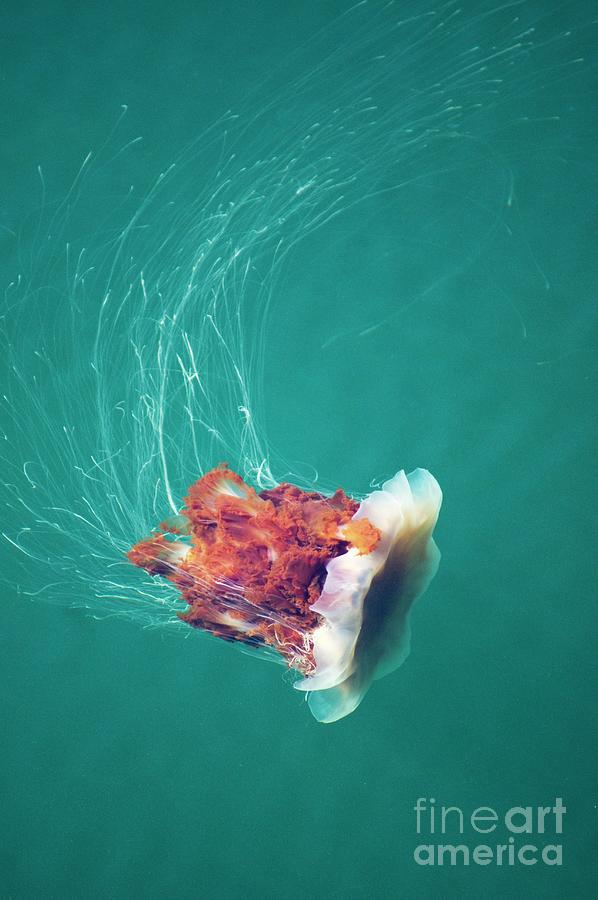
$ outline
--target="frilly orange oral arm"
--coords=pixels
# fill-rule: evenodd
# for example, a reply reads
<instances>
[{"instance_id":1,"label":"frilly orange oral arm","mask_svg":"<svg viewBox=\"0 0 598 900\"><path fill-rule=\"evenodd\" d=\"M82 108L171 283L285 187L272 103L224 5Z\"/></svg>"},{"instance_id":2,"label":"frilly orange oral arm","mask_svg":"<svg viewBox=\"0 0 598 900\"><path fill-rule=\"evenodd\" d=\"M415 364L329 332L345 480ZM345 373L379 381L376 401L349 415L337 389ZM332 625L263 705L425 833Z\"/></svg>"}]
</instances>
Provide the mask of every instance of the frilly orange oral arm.
<instances>
[{"instance_id":1,"label":"frilly orange oral arm","mask_svg":"<svg viewBox=\"0 0 598 900\"><path fill-rule=\"evenodd\" d=\"M289 663L307 674L313 667L309 638L320 617L310 609L321 593L328 561L353 547L360 552L370 552L380 538L380 532L366 520L350 521L360 506L340 489L331 498L284 483L259 494L223 463L192 484L179 515L162 523L158 532L135 545L128 554L130 561L154 575L162 575L176 585L189 608L179 616L191 625L227 639L249 644L267 644L279 652Z\"/></svg>"}]
</instances>

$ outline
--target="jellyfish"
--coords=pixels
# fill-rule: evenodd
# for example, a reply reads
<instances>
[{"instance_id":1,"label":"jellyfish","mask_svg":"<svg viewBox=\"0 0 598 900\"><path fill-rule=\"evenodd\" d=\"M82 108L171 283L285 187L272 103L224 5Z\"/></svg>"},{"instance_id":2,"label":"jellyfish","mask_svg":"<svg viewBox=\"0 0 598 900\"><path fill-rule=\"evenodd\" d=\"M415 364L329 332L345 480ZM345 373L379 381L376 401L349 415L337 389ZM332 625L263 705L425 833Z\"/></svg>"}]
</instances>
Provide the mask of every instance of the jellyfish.
<instances>
[{"instance_id":1,"label":"jellyfish","mask_svg":"<svg viewBox=\"0 0 598 900\"><path fill-rule=\"evenodd\" d=\"M533 3L499 4L484 0L469 10L455 0L432 7L424 0L405 3L356 3L324 27L214 123L197 121L197 138L181 150L176 144L151 181L138 130L130 131L126 109L88 156L60 160L73 179L58 186L51 158L32 174L33 211L26 221L2 221L7 279L0 294L0 581L26 599L84 608L96 619L114 615L139 625L190 634L189 626L282 660L292 671L316 718L329 723L356 708L373 681L400 665L409 650L409 610L433 575L439 558L432 537L441 491L428 471L400 472L364 496L358 459L377 485L401 458L415 458L439 472L439 454L460 445L459 419L433 390L446 364L466 367L467 325L485 297L507 333L520 328L508 278L529 252L529 279L538 277L537 262L519 218L518 176L533 159L536 110L549 110L549 127L568 135L572 104L553 100L551 85L580 71L584 28L534 10ZM292 411L287 395L297 369L284 361L295 353L321 405L317 410L299 396ZM338 445L359 446L338 477L348 491L334 491L339 453L319 447L331 431L343 436ZM352 401L352 416L336 402L335 387ZM274 435L271 423L290 422L288 433ZM188 98L190 116L199 108L195 97ZM308 435L297 450L295 434Z\"/></svg>"},{"instance_id":2,"label":"jellyfish","mask_svg":"<svg viewBox=\"0 0 598 900\"><path fill-rule=\"evenodd\" d=\"M307 693L310 710L318 721L329 724L350 714L361 702L372 681L395 670L409 653L409 613L414 600L424 591L438 568L439 554L432 536L441 504L441 492L436 480L427 470L401 471L358 503L339 488L331 497L286 483L258 492L223 463L192 484L179 515L166 519L151 536L136 543L127 555L131 562L156 576L163 576L178 587L188 609L178 615L191 626L242 645L271 648L302 676L293 686Z\"/></svg>"}]
</instances>

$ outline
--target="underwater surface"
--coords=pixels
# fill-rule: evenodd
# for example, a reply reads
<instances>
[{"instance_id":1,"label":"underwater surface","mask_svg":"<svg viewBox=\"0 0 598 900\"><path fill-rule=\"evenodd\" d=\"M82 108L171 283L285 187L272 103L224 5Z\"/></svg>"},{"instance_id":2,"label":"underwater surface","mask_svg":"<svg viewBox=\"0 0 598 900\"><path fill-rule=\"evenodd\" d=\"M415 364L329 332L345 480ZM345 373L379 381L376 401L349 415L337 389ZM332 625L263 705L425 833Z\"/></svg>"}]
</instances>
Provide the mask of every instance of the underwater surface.
<instances>
[{"instance_id":1,"label":"underwater surface","mask_svg":"<svg viewBox=\"0 0 598 900\"><path fill-rule=\"evenodd\" d=\"M597 342L596 9L592 3L520 2L271 3L74 4L7 4L0 39L2 117L0 363L1 809L0 896L8 898L363 898L593 898L597 871L595 477ZM411 613L411 654L345 719L324 725L312 718L291 670L180 622L185 605L172 582L131 565L125 554L181 509L190 485L223 461L261 492L283 481L330 496L340 486L359 503L399 471L425 467L437 478L445 498L434 535L442 555L438 573ZM479 808L496 812L496 827L474 828ZM466 847L438 862L438 844Z\"/></svg>"}]
</instances>

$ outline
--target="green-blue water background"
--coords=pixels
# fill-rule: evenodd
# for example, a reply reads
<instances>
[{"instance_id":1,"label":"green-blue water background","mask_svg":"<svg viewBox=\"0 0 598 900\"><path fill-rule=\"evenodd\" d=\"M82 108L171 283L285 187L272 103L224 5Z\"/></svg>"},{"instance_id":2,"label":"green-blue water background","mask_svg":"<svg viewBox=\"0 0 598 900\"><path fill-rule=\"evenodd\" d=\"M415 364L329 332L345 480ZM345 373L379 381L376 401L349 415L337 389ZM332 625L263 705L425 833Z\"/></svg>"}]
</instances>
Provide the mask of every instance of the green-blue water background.
<instances>
[{"instance_id":1,"label":"green-blue water background","mask_svg":"<svg viewBox=\"0 0 598 900\"><path fill-rule=\"evenodd\" d=\"M289 458L318 468L327 481L365 491L371 477L423 464L436 473L446 497L437 536L444 557L439 575L414 615L413 652L404 669L377 685L357 714L332 727L318 726L277 669L195 635L189 640L115 620L97 622L79 612L3 596L0 890L6 898L250 897L323 898L401 897L590 897L594 895L596 826L595 717L595 435L596 319L595 90L588 67L576 82L569 80L539 102L569 113L568 128L538 130L520 142L515 171L516 238L483 242L477 263L460 272L459 203L439 177L437 191L405 197L398 212L392 203L369 204L359 220L310 240L284 277L269 333L265 410L271 442ZM41 162L56 191L66 190L88 148L100 145L126 102L130 133L145 136L137 155L123 159L122 180L153 176L184 145L345 6L341 3L175 3L160 5L15 4L4 11L1 44L3 224L14 229L37 199L36 166ZM464 808L549 804L560 795L566 804L563 868L419 868L411 858L417 840L412 806L419 795ZM395 278L401 264L403 296L435 285L421 301L359 341L337 341L321 350L331 332L372 325L367 298L376 295L376 320L396 311ZM483 197L488 188L482 167L470 193Z\"/></svg>"}]
</instances>

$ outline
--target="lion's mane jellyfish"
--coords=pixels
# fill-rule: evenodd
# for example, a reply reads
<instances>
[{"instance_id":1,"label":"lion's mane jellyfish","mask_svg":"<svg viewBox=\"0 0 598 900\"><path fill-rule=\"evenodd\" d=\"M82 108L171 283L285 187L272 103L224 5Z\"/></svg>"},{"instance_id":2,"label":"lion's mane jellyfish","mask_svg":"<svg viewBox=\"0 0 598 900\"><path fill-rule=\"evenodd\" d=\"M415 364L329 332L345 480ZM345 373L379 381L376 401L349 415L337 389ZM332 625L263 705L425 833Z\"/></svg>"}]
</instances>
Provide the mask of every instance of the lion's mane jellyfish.
<instances>
[{"instance_id":1,"label":"lion's mane jellyfish","mask_svg":"<svg viewBox=\"0 0 598 900\"><path fill-rule=\"evenodd\" d=\"M442 494L429 472L399 473L365 498L325 489L338 447L334 429L380 472L394 455L424 453L435 467L443 454L461 447L460 412L477 406L468 379L490 346L510 361L529 312L535 322L549 283L540 267L546 235L528 226L547 217L547 200L568 170L572 135L586 134L579 90L587 91L587 13L553 3L477 3L373 0L354 4L287 55L213 123L206 121L192 91L185 101L197 135L184 149L155 147L156 177L146 180L152 153L127 123L126 113L83 161L67 140L58 169L49 159L35 174L39 200L22 223L20 201L2 224L9 278L0 297L0 584L30 600L87 608L94 617L117 616L148 627L184 632L187 624L286 663L318 720L330 722L355 710L373 680L397 667L407 655L409 609L434 573L438 556L432 537ZM452 371L466 386L449 399L431 388ZM545 340L542 327L521 350L524 369ZM384 427L371 400L379 397L378 383L386 386ZM301 393L312 386L319 392L316 408ZM283 428L291 392L298 403ZM370 430L378 428L376 446L367 446ZM313 429L303 446L294 433ZM276 441L266 425L279 425Z\"/></svg>"},{"instance_id":2,"label":"lion's mane jellyfish","mask_svg":"<svg viewBox=\"0 0 598 900\"><path fill-rule=\"evenodd\" d=\"M407 475L402 470L359 503L339 488L331 497L284 483L258 493L223 463L191 486L180 514L164 521L153 535L137 543L128 553L130 561L154 575L164 576L177 587L189 608L178 615L188 624L229 641L272 649L304 678L294 683L297 689L309 692L309 705L316 720L331 723L349 714L359 705L372 680L391 672L403 662L409 651L409 609L437 571L439 554L432 537L441 502L441 490L431 474L420 468Z\"/></svg>"}]
</instances>

